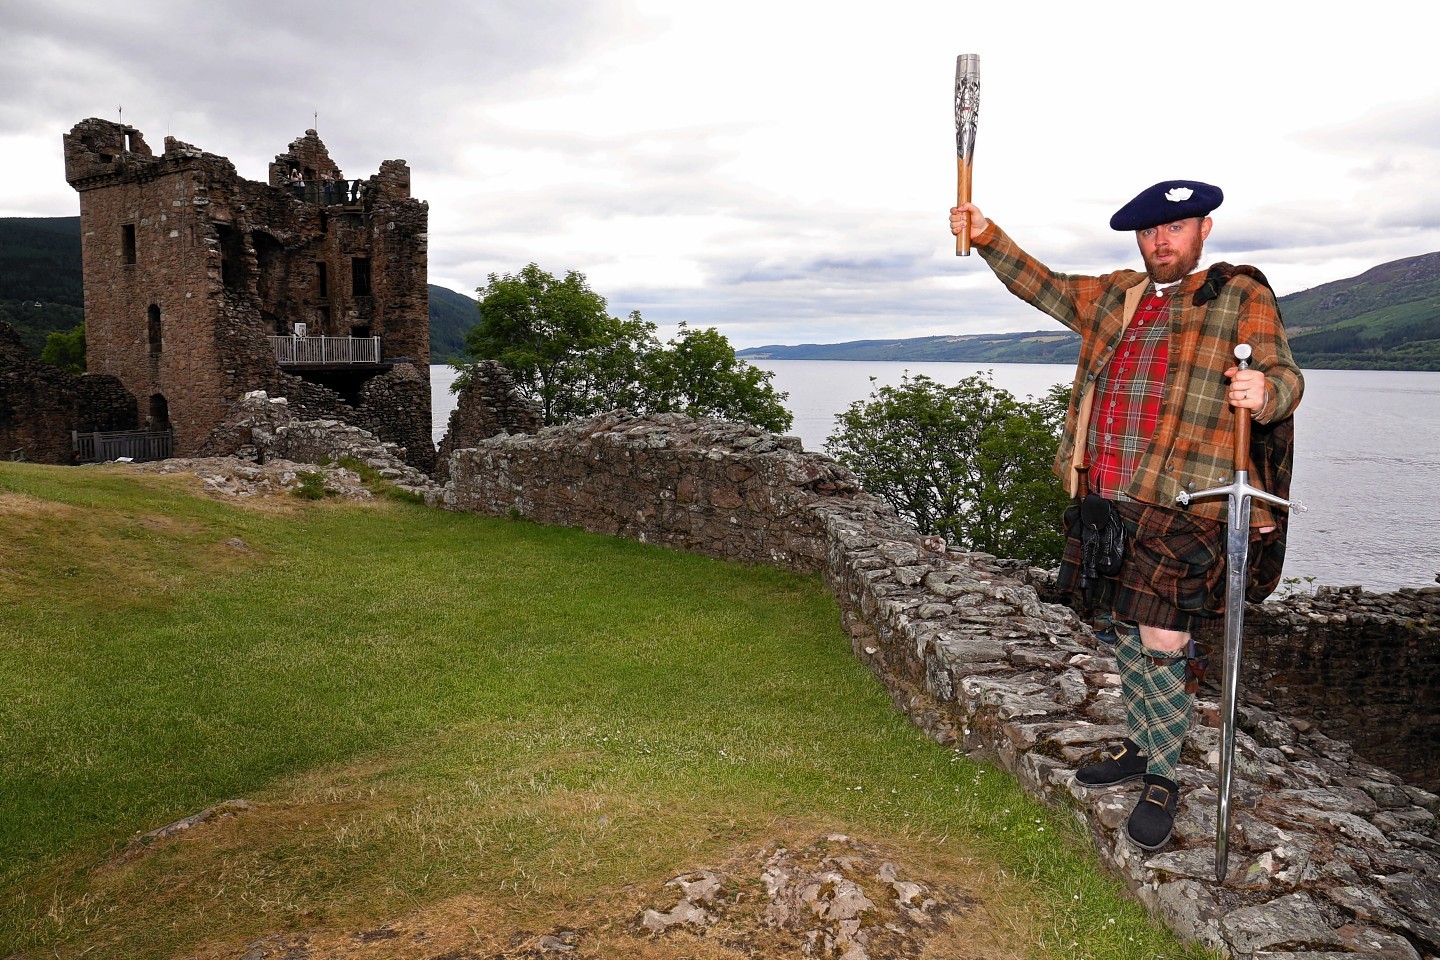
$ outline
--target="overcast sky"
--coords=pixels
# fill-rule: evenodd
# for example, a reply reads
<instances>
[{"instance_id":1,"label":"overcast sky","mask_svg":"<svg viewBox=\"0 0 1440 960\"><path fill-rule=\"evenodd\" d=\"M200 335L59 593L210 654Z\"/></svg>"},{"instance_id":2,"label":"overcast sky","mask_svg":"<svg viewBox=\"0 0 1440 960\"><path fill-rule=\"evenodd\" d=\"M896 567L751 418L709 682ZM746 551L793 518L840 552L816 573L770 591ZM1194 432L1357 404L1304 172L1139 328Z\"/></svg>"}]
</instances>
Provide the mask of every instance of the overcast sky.
<instances>
[{"instance_id":1,"label":"overcast sky","mask_svg":"<svg viewBox=\"0 0 1440 960\"><path fill-rule=\"evenodd\" d=\"M415 196L430 203L430 281L472 295L490 273L513 273L530 261L556 274L579 269L618 317L636 309L667 332L678 322L717 327L737 346L1054 328L1054 323L1005 294L978 256L957 259L946 221L955 197L953 82L956 54L979 53L983 80L974 172L976 202L1033 253L1058 270L1093 273L1140 264L1132 236L1108 230L1109 214L1145 186L1169 178L1202 178L1225 189L1206 257L1259 265L1282 294L1357 274L1378 263L1440 249L1440 73L1424 7L1384 0L1356 3L1217 2L1142 6L1102 2L788 2L784 0L486 0L400 3L161 0L0 0L0 216L76 216L79 198L64 181L60 137L82 118L124 116L158 153L167 135L231 159L245 178L265 180L269 162L313 126L348 177L369 176L385 158L409 162Z\"/></svg>"}]
</instances>

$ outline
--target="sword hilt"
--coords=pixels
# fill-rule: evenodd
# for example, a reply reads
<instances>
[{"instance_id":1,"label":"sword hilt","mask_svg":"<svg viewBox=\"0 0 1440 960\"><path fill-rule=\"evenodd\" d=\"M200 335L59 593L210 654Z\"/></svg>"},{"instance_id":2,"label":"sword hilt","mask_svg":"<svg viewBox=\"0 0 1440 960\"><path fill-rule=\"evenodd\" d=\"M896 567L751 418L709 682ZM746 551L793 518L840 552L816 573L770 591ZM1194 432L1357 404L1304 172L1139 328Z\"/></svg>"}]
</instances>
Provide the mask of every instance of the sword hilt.
<instances>
[{"instance_id":1,"label":"sword hilt","mask_svg":"<svg viewBox=\"0 0 1440 960\"><path fill-rule=\"evenodd\" d=\"M1246 408L1236 408L1236 417L1234 433L1234 468L1236 472L1248 471L1250 462L1249 456L1250 444L1251 412ZM1248 343L1242 343L1233 348L1238 368L1244 370L1249 368L1249 359L1254 352Z\"/></svg>"},{"instance_id":2,"label":"sword hilt","mask_svg":"<svg viewBox=\"0 0 1440 960\"><path fill-rule=\"evenodd\" d=\"M1248 408L1235 408L1234 448L1234 481L1230 484L1193 493L1183 491L1175 497L1178 504L1185 506L1198 499L1223 495L1233 497L1232 504L1238 504L1242 498L1255 498L1281 507L1305 510L1304 506L1276 496L1250 484L1248 480L1250 460L1251 413ZM1233 349L1239 369L1249 369L1249 360L1253 353L1251 346L1242 342ZM1231 510L1232 516L1237 511Z\"/></svg>"}]
</instances>

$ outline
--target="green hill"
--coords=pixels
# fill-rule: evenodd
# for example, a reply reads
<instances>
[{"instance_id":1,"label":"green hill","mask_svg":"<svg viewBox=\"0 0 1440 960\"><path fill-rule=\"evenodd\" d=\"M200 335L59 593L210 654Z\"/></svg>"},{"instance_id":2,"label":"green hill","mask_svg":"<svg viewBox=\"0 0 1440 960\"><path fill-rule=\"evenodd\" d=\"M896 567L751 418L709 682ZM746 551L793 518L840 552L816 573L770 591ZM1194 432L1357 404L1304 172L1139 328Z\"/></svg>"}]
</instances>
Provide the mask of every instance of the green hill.
<instances>
[{"instance_id":1,"label":"green hill","mask_svg":"<svg viewBox=\"0 0 1440 960\"><path fill-rule=\"evenodd\" d=\"M25 300L59 303L77 307L83 307L83 292L81 280L81 242L78 217L56 218L0 218L0 301Z\"/></svg>"},{"instance_id":2,"label":"green hill","mask_svg":"<svg viewBox=\"0 0 1440 960\"><path fill-rule=\"evenodd\" d=\"M479 320L477 301L473 298L446 288L430 284L428 288L429 295L431 363L444 363L460 358L463 352L466 332Z\"/></svg>"},{"instance_id":3,"label":"green hill","mask_svg":"<svg viewBox=\"0 0 1440 960\"><path fill-rule=\"evenodd\" d=\"M772 345L739 350L736 355L745 359L789 359L929 362L933 361L1023 363L1072 363L1078 358L1079 338L1068 330L1057 329L1051 331L953 336L939 336L890 340L868 340L831 344L808 344L793 346Z\"/></svg>"},{"instance_id":4,"label":"green hill","mask_svg":"<svg viewBox=\"0 0 1440 960\"><path fill-rule=\"evenodd\" d=\"M13 326L28 349L38 356L49 333L53 331L67 332L82 322L83 314L83 292L81 278L81 244L78 217L61 218L0 218L0 318Z\"/></svg>"},{"instance_id":5,"label":"green hill","mask_svg":"<svg viewBox=\"0 0 1440 960\"><path fill-rule=\"evenodd\" d=\"M1329 283L1281 299L1294 354L1302 366L1344 368L1440 370L1440 253L1432 253L1379 265L1355 278Z\"/></svg>"}]
</instances>

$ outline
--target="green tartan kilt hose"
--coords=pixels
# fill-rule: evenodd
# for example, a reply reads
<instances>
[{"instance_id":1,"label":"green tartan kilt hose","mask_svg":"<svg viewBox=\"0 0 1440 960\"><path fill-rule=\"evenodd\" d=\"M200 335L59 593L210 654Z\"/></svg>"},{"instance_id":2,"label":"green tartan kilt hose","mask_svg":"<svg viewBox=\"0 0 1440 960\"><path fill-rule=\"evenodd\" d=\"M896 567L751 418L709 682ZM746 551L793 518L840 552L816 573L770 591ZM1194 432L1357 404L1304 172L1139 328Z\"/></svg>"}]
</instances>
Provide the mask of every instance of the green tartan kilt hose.
<instances>
[{"instance_id":1,"label":"green tartan kilt hose","mask_svg":"<svg viewBox=\"0 0 1440 960\"><path fill-rule=\"evenodd\" d=\"M1126 531L1125 557L1117 575L1100 578L1083 591L1080 586L1081 543L1079 535L1078 505L1065 511L1066 542L1057 584L1062 593L1074 594L1089 611L1110 614L1117 620L1173 630L1193 632L1199 620L1223 616L1225 595L1225 524L1176 510L1132 501L1113 501Z\"/></svg>"}]
</instances>

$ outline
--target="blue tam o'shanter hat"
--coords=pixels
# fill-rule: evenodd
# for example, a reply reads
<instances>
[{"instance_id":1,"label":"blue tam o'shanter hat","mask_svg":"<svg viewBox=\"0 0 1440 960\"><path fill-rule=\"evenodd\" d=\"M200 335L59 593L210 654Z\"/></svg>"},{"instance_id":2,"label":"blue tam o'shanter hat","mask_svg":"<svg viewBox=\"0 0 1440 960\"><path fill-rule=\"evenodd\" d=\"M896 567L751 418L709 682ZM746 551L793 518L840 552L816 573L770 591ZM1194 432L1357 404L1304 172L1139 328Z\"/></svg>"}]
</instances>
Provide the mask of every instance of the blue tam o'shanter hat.
<instances>
[{"instance_id":1,"label":"blue tam o'shanter hat","mask_svg":"<svg viewBox=\"0 0 1440 960\"><path fill-rule=\"evenodd\" d=\"M1206 216L1223 203L1223 191L1218 187L1198 181L1184 180L1172 180L1159 183L1143 191L1114 214L1109 222L1112 229L1119 231L1138 230L1189 218Z\"/></svg>"}]
</instances>

